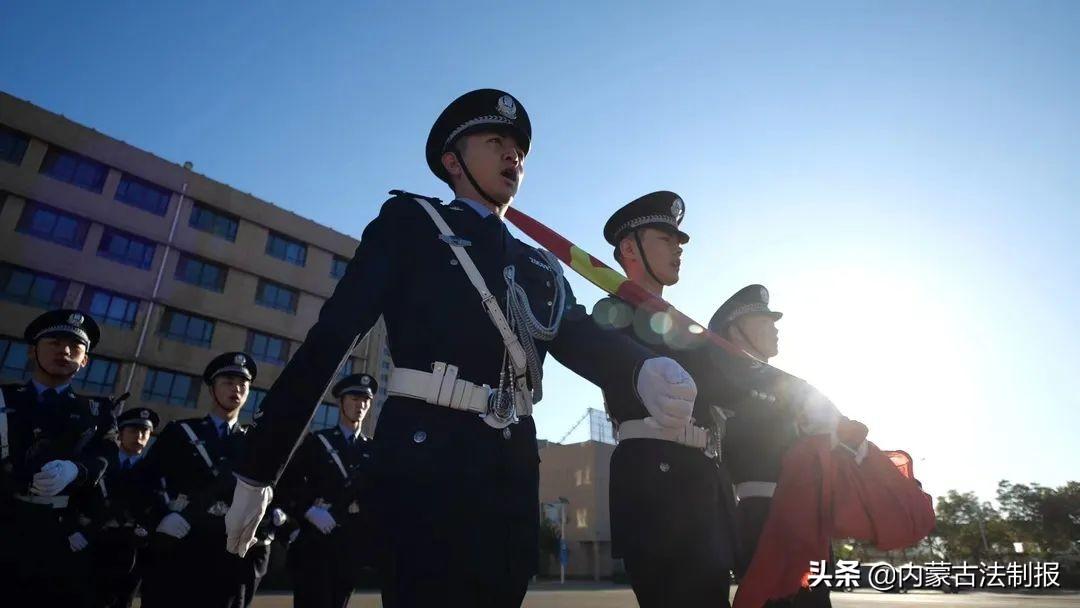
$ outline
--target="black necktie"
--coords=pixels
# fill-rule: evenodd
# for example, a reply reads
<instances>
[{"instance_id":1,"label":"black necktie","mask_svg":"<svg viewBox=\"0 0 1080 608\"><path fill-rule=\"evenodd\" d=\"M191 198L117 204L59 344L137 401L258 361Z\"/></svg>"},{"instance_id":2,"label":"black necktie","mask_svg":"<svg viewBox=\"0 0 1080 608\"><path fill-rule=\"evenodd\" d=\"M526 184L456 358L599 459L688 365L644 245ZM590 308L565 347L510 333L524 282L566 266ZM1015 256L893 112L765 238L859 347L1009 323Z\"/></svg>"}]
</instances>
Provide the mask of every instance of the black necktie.
<instances>
[{"instance_id":1,"label":"black necktie","mask_svg":"<svg viewBox=\"0 0 1080 608\"><path fill-rule=\"evenodd\" d=\"M132 466L132 462L131 459L126 459L122 462L121 467L121 471L126 471L130 470Z\"/></svg>"},{"instance_id":2,"label":"black necktie","mask_svg":"<svg viewBox=\"0 0 1080 608\"><path fill-rule=\"evenodd\" d=\"M48 388L41 393L40 398L41 402L45 403L49 403L53 402L59 398L59 393L53 388Z\"/></svg>"}]
</instances>

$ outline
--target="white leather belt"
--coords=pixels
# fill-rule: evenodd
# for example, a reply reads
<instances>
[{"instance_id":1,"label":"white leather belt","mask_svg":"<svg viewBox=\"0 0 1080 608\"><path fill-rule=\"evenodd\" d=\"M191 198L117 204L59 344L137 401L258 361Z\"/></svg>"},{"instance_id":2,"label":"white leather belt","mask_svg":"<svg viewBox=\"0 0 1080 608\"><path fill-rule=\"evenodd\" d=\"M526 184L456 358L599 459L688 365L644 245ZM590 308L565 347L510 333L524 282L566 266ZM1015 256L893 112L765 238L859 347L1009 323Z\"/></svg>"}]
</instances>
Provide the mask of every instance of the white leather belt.
<instances>
[{"instance_id":1,"label":"white leather belt","mask_svg":"<svg viewBox=\"0 0 1080 608\"><path fill-rule=\"evenodd\" d=\"M31 504L49 506L54 509L62 509L67 508L69 501L69 496L63 496L47 497L43 496L15 494L15 498L20 501Z\"/></svg>"},{"instance_id":2,"label":"white leather belt","mask_svg":"<svg viewBox=\"0 0 1080 608\"><path fill-rule=\"evenodd\" d=\"M776 490L777 482L753 481L734 484L736 496L740 499L760 497L771 498Z\"/></svg>"},{"instance_id":3,"label":"white leather belt","mask_svg":"<svg viewBox=\"0 0 1080 608\"><path fill-rule=\"evenodd\" d=\"M618 425L617 434L619 440L649 438L669 441L686 446L705 450L708 444L709 430L691 424L677 429L653 426L644 420L629 420Z\"/></svg>"},{"instance_id":4,"label":"white leather belt","mask_svg":"<svg viewBox=\"0 0 1080 608\"><path fill-rule=\"evenodd\" d=\"M485 415L488 411L489 397L494 390L488 385L480 385L458 378L458 366L436 361L431 372L402 368L394 368L388 386L388 394L413 398L435 405ZM529 403L524 412L520 406L517 412L517 416L529 416L532 412L530 400L515 400L520 404Z\"/></svg>"}]
</instances>

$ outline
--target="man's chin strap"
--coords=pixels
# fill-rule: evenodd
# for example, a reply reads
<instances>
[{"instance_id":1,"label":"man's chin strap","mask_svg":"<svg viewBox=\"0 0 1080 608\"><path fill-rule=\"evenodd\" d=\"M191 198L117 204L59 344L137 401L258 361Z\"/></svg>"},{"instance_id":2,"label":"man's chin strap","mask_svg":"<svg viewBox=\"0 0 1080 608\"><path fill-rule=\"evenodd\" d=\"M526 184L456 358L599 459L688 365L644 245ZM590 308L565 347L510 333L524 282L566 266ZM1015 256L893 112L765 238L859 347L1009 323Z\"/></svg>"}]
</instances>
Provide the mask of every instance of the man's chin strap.
<instances>
[{"instance_id":1,"label":"man's chin strap","mask_svg":"<svg viewBox=\"0 0 1080 608\"><path fill-rule=\"evenodd\" d=\"M662 287L665 285L652 270L650 265L642 242L640 236L639 230L636 229L632 231L643 265L646 271L658 285Z\"/></svg>"},{"instance_id":2,"label":"man's chin strap","mask_svg":"<svg viewBox=\"0 0 1080 608\"><path fill-rule=\"evenodd\" d=\"M505 207L507 203L505 202L498 202L486 193L479 185L472 175L459 151L456 148L452 150L469 182L473 187L485 200L493 205L497 208Z\"/></svg>"},{"instance_id":3,"label":"man's chin strap","mask_svg":"<svg viewBox=\"0 0 1080 608\"><path fill-rule=\"evenodd\" d=\"M755 355L759 359L764 361L766 360L760 348L741 328L736 321L731 324L741 336L746 344L750 346L753 350L751 354Z\"/></svg>"}]
</instances>

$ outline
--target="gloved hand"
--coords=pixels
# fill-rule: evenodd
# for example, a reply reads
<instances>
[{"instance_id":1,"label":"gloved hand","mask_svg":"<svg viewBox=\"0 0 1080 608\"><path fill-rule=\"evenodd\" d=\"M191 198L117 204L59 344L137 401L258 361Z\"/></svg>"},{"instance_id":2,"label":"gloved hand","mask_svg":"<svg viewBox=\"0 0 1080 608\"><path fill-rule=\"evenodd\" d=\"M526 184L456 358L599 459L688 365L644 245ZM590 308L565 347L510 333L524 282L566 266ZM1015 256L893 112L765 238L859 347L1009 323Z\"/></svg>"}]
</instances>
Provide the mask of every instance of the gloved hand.
<instances>
[{"instance_id":1,"label":"gloved hand","mask_svg":"<svg viewBox=\"0 0 1080 608\"><path fill-rule=\"evenodd\" d=\"M189 533L191 528L189 524L181 514L173 512L162 518L157 527L156 531L173 537L177 539L182 539Z\"/></svg>"},{"instance_id":2,"label":"gloved hand","mask_svg":"<svg viewBox=\"0 0 1080 608\"><path fill-rule=\"evenodd\" d=\"M42 466L40 471L34 475L30 492L45 497L54 497L78 477L78 467L73 462L65 460L53 460Z\"/></svg>"},{"instance_id":3,"label":"gloved hand","mask_svg":"<svg viewBox=\"0 0 1080 608\"><path fill-rule=\"evenodd\" d=\"M796 411L796 419L800 433L804 435L834 434L841 417L840 412L832 402L819 391L811 386L807 385L807 390Z\"/></svg>"},{"instance_id":4,"label":"gloved hand","mask_svg":"<svg viewBox=\"0 0 1080 608\"><path fill-rule=\"evenodd\" d=\"M244 557L249 549L256 543L255 536L257 528L263 517L273 496L273 489L269 486L258 486L237 477L232 503L225 517L227 537L226 548L228 552Z\"/></svg>"},{"instance_id":5,"label":"gloved hand","mask_svg":"<svg viewBox=\"0 0 1080 608\"><path fill-rule=\"evenodd\" d=\"M689 374L675 361L666 357L655 357L645 361L639 371L636 384L637 392L655 424L668 428L682 428L690 423L697 392L696 384Z\"/></svg>"},{"instance_id":6,"label":"gloved hand","mask_svg":"<svg viewBox=\"0 0 1080 608\"><path fill-rule=\"evenodd\" d=\"M72 552L78 552L84 550L89 544L89 542L81 532L76 532L68 537L69 545Z\"/></svg>"},{"instance_id":7,"label":"gloved hand","mask_svg":"<svg viewBox=\"0 0 1080 608\"><path fill-rule=\"evenodd\" d=\"M274 508L271 512L272 520L272 525L275 527L279 527L288 521L288 516L282 509L278 508Z\"/></svg>"},{"instance_id":8,"label":"gloved hand","mask_svg":"<svg viewBox=\"0 0 1080 608\"><path fill-rule=\"evenodd\" d=\"M312 506L305 512L305 518L323 534L328 534L336 527L337 523L329 511L322 507Z\"/></svg>"}]
</instances>

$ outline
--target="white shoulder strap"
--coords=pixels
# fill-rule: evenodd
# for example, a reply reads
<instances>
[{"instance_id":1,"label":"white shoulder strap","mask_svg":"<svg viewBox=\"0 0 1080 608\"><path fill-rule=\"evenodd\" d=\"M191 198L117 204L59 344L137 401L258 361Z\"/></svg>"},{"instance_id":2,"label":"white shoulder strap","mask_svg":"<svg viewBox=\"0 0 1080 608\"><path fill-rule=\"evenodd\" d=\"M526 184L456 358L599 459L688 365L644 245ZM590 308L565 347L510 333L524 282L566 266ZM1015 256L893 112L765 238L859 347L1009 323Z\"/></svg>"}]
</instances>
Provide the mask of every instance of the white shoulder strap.
<instances>
[{"instance_id":1,"label":"white shoulder strap","mask_svg":"<svg viewBox=\"0 0 1080 608\"><path fill-rule=\"evenodd\" d=\"M7 414L6 404L3 389L0 387L0 460L6 459L9 454L9 434Z\"/></svg>"},{"instance_id":2,"label":"white shoulder strap","mask_svg":"<svg viewBox=\"0 0 1080 608\"><path fill-rule=\"evenodd\" d=\"M517 337L511 329L495 297L488 289L482 276L468 254L455 238L445 239L480 296L483 306L500 334L509 353L515 369L519 374L523 374L526 369L526 355ZM414 198L430 216L443 235L447 237L454 237L454 233L442 217L429 202L420 198Z\"/></svg>"},{"instance_id":3,"label":"white shoulder strap","mask_svg":"<svg viewBox=\"0 0 1080 608\"><path fill-rule=\"evenodd\" d=\"M204 444L198 437L186 422L178 423L185 432L194 446L210 469L214 476L218 476L218 472L211 459L206 449Z\"/></svg>"},{"instance_id":4,"label":"white shoulder strap","mask_svg":"<svg viewBox=\"0 0 1080 608\"><path fill-rule=\"evenodd\" d=\"M337 466L343 477L343 478L348 479L348 474L344 466L336 449L334 449L327 439L324 434L316 433L316 435L322 442L326 450L330 455Z\"/></svg>"}]
</instances>

